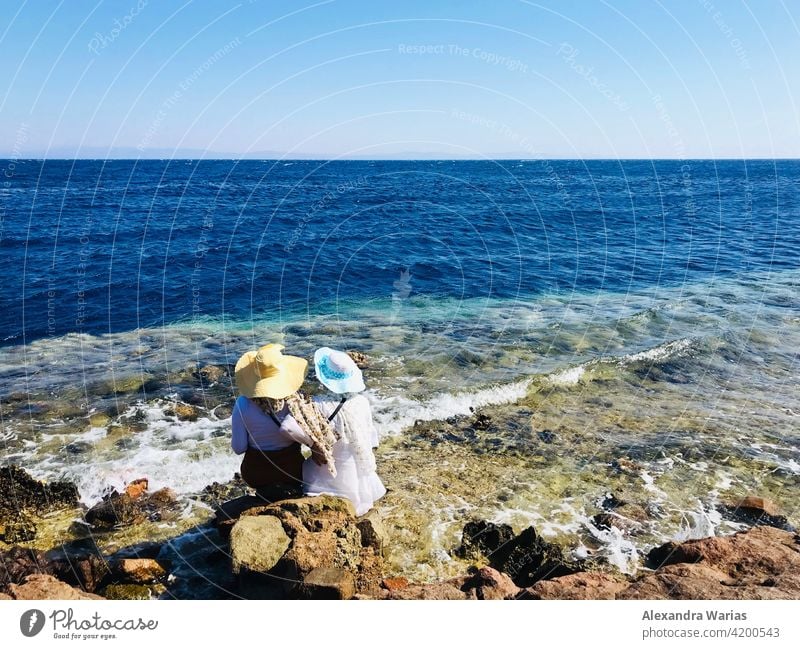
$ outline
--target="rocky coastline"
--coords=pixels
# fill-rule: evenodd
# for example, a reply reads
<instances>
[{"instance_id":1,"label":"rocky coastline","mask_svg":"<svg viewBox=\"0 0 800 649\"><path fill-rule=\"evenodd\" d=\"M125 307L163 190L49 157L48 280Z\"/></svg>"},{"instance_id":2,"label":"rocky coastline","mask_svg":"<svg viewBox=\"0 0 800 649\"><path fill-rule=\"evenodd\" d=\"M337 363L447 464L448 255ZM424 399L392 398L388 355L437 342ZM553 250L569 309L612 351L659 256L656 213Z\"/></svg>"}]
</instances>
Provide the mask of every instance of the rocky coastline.
<instances>
[{"instance_id":1,"label":"rocky coastline","mask_svg":"<svg viewBox=\"0 0 800 649\"><path fill-rule=\"evenodd\" d=\"M146 479L134 480L121 492L113 491L87 511L79 505L74 484L37 482L18 466L0 468L0 599L142 599L191 597L194 586L188 572L177 565L177 555L188 554L193 574L214 582L217 591L212 597L259 599L793 599L800 597L800 537L771 502L752 496L732 505L752 526L733 535L662 544L648 552L646 566L634 576L624 575L596 558L574 559L566 548L543 539L532 526L517 533L510 526L481 520L465 521L461 542L451 553L470 565L459 577L420 584L390 572L384 558L391 540L376 510L357 518L349 501L329 496L298 498L268 504L252 494L238 481L209 487L205 494L215 511L208 523L181 535L180 553L174 541L154 542L143 539L124 547L103 546L103 535L115 529L136 527L177 516L182 506L168 488L150 492ZM34 542L39 527L55 514L57 521L71 520L73 540L39 550ZM612 500L609 504L610 523L624 504ZM82 537L74 527L87 531Z\"/></svg>"}]
</instances>

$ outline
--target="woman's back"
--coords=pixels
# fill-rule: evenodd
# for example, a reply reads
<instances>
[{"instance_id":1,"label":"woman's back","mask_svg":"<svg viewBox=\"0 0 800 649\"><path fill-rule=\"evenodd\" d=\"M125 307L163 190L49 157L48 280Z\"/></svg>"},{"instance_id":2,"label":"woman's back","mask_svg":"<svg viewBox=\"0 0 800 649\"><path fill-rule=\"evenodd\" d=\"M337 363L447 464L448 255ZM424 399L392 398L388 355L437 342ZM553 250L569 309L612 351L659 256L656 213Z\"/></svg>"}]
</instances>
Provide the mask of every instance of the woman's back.
<instances>
[{"instance_id":1,"label":"woman's back","mask_svg":"<svg viewBox=\"0 0 800 649\"><path fill-rule=\"evenodd\" d=\"M313 496L325 493L346 497L355 505L357 515L361 515L371 508L374 501L383 496L386 491L376 472L375 458L372 450L378 443L377 430L372 419L369 401L362 395L358 394L350 397L343 403L331 422L339 437L332 449L338 475L334 478L324 469L317 466L308 460L304 463L303 472L306 493ZM313 398L314 405L324 417L330 417L341 403L339 398L326 396Z\"/></svg>"}]
</instances>

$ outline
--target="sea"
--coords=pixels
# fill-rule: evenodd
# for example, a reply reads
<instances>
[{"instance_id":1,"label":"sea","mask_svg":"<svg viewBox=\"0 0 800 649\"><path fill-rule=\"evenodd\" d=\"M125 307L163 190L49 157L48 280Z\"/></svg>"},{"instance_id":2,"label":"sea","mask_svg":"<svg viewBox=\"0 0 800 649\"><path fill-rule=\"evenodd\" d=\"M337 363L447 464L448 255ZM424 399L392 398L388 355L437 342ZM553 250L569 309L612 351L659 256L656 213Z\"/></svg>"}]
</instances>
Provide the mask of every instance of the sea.
<instances>
[{"instance_id":1,"label":"sea","mask_svg":"<svg viewBox=\"0 0 800 649\"><path fill-rule=\"evenodd\" d=\"M600 555L624 571L635 572L647 550L660 541L734 532L742 527L723 505L746 495L769 497L798 525L800 486L800 160L539 160L464 161L140 160L4 160L0 191L0 442L5 463L19 463L40 479L74 479L87 506L130 479L147 476L152 488L168 486L193 507L206 484L229 481L240 465L229 446L231 385L210 397L187 378L207 365L230 366L245 352L272 341L285 345L284 353L310 358L321 345L368 355L364 379L382 442L375 455L389 493L378 505L396 539L389 559L398 574L432 579L461 569L452 552L467 519L483 518L521 528L532 523L547 538L562 540L577 556ZM612 496L638 505L648 516L628 529L598 525L597 515ZM436 422L471 421L479 411L490 417L471 434L436 433ZM177 402L194 403L198 415L189 422L175 415Z\"/></svg>"}]
</instances>

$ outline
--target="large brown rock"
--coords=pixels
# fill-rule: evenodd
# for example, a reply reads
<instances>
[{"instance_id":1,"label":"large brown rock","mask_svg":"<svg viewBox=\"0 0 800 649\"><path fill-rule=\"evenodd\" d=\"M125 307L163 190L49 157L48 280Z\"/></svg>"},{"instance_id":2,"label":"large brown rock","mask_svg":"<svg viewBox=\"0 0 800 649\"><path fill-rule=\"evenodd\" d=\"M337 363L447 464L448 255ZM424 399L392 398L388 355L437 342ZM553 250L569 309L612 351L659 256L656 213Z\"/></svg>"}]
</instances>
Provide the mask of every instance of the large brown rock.
<instances>
[{"instance_id":1,"label":"large brown rock","mask_svg":"<svg viewBox=\"0 0 800 649\"><path fill-rule=\"evenodd\" d=\"M8 586L8 595L17 600L103 600L100 596L90 593L86 593L63 582L50 575L42 574L25 576L21 584L12 584Z\"/></svg>"},{"instance_id":2,"label":"large brown rock","mask_svg":"<svg viewBox=\"0 0 800 649\"><path fill-rule=\"evenodd\" d=\"M290 538L285 532L280 520L274 516L263 515L261 516L247 516L240 519L233 527L230 537L231 554L234 574L239 574L244 571L267 572L274 567L286 552L290 545Z\"/></svg>"},{"instance_id":3,"label":"large brown rock","mask_svg":"<svg viewBox=\"0 0 800 649\"><path fill-rule=\"evenodd\" d=\"M518 598L542 600L606 600L615 599L618 593L627 588L630 583L626 580L608 573L596 572L580 572L548 580L541 580L521 593Z\"/></svg>"},{"instance_id":4,"label":"large brown rock","mask_svg":"<svg viewBox=\"0 0 800 649\"><path fill-rule=\"evenodd\" d=\"M247 497L238 499L221 507L217 515L217 524L222 534L224 529L229 528L234 567L239 575L240 588L246 597L276 597L282 595L275 589L282 590L283 596L302 595L301 586L309 574L318 569L335 569L345 571L355 576L355 588L357 592L378 593L382 571L381 542L377 535L362 535L352 504L348 500L329 496L319 496L284 500L270 504L245 507L259 500ZM245 545L243 538L249 539Z\"/></svg>"},{"instance_id":5,"label":"large brown rock","mask_svg":"<svg viewBox=\"0 0 800 649\"><path fill-rule=\"evenodd\" d=\"M800 599L800 536L772 527L754 527L727 537L713 537L662 546L650 554L657 555L662 567L652 573L642 576L617 596L623 599Z\"/></svg>"}]
</instances>

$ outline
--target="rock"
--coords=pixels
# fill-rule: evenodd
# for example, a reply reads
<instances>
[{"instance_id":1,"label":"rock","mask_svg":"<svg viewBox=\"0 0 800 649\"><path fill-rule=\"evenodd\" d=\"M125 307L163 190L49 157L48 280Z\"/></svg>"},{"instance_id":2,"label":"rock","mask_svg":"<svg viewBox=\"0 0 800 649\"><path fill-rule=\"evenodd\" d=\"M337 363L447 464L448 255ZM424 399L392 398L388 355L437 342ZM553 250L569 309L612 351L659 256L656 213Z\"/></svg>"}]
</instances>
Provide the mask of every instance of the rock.
<instances>
[{"instance_id":1,"label":"rock","mask_svg":"<svg viewBox=\"0 0 800 649\"><path fill-rule=\"evenodd\" d=\"M223 538L229 538L232 527L246 511L250 515L257 515L260 510L259 507L263 507L267 505L263 499L253 495L243 495L223 503L218 506L216 510L214 523Z\"/></svg>"},{"instance_id":2,"label":"rock","mask_svg":"<svg viewBox=\"0 0 800 649\"><path fill-rule=\"evenodd\" d=\"M0 553L0 588L5 587L12 583L19 583L28 575L53 572L44 553L32 549L19 546L13 546L7 550Z\"/></svg>"},{"instance_id":3,"label":"rock","mask_svg":"<svg viewBox=\"0 0 800 649\"><path fill-rule=\"evenodd\" d=\"M540 430L536 432L538 437L544 444L551 444L555 440L556 436L554 432L550 430Z\"/></svg>"},{"instance_id":4,"label":"rock","mask_svg":"<svg viewBox=\"0 0 800 649\"><path fill-rule=\"evenodd\" d=\"M13 600L13 598L9 595L6 594L2 592L0 592L0 601L7 600Z\"/></svg>"},{"instance_id":5,"label":"rock","mask_svg":"<svg viewBox=\"0 0 800 649\"><path fill-rule=\"evenodd\" d=\"M15 515L24 510L29 510L38 514L42 514L68 507L74 507L78 505L79 497L77 488L73 483L66 481L41 482L34 479L23 469L15 465L0 467L0 521L10 516Z\"/></svg>"},{"instance_id":6,"label":"rock","mask_svg":"<svg viewBox=\"0 0 800 649\"><path fill-rule=\"evenodd\" d=\"M349 600L355 595L355 579L352 573L341 568L329 567L321 567L313 570L306 575L299 589L300 598L327 600Z\"/></svg>"},{"instance_id":7,"label":"rock","mask_svg":"<svg viewBox=\"0 0 800 649\"><path fill-rule=\"evenodd\" d=\"M96 529L108 529L142 523L147 520L154 521L162 521L167 514L174 510L177 504L177 496L170 488L163 488L149 495L140 492L138 486L130 490L138 497L134 498L127 492L120 493L113 491L90 509L85 516L86 522Z\"/></svg>"},{"instance_id":8,"label":"rock","mask_svg":"<svg viewBox=\"0 0 800 649\"><path fill-rule=\"evenodd\" d=\"M64 446L64 451L72 455L77 455L85 453L93 449L90 443L83 441L77 441L68 444Z\"/></svg>"},{"instance_id":9,"label":"rock","mask_svg":"<svg viewBox=\"0 0 800 649\"><path fill-rule=\"evenodd\" d=\"M193 406L183 403L177 403L172 410L180 421L196 421L199 415L197 409Z\"/></svg>"},{"instance_id":10,"label":"rock","mask_svg":"<svg viewBox=\"0 0 800 649\"><path fill-rule=\"evenodd\" d=\"M607 573L595 572L579 572L573 574L546 580L542 580L520 593L519 598L524 599L549 600L555 599L564 600L610 600L615 599L617 594L629 586L628 581Z\"/></svg>"},{"instance_id":11,"label":"rock","mask_svg":"<svg viewBox=\"0 0 800 649\"><path fill-rule=\"evenodd\" d=\"M661 566L655 572L642 576L617 596L624 599L800 599L800 537L774 527L760 526L725 537L713 537L663 545L649 554L648 558L659 561Z\"/></svg>"},{"instance_id":12,"label":"rock","mask_svg":"<svg viewBox=\"0 0 800 649\"><path fill-rule=\"evenodd\" d=\"M517 587L509 576L498 571L491 567L473 568L472 576L464 585L461 589L469 591L475 590L475 599L482 600L494 600L511 599L517 597L521 589Z\"/></svg>"},{"instance_id":13,"label":"rock","mask_svg":"<svg viewBox=\"0 0 800 649\"><path fill-rule=\"evenodd\" d=\"M127 495L133 500L138 500L148 489L149 482L147 478L141 478L131 482L125 487L124 492Z\"/></svg>"},{"instance_id":14,"label":"rock","mask_svg":"<svg viewBox=\"0 0 800 649\"><path fill-rule=\"evenodd\" d=\"M614 527L624 533L633 534L642 531L643 527L639 522L617 512L625 508L621 508L611 512L601 512L592 516L592 522L597 528L607 530ZM631 507L627 504L626 507Z\"/></svg>"},{"instance_id":15,"label":"rock","mask_svg":"<svg viewBox=\"0 0 800 649\"><path fill-rule=\"evenodd\" d=\"M51 575L43 574L36 574L25 577L21 584L9 584L8 589L9 596L17 600L102 600L103 598L97 595L81 591L57 579Z\"/></svg>"},{"instance_id":16,"label":"rock","mask_svg":"<svg viewBox=\"0 0 800 649\"><path fill-rule=\"evenodd\" d=\"M68 584L82 589L88 592L96 592L111 572L107 561L98 553L85 551L81 552L55 550L47 553L49 564L49 570L54 576Z\"/></svg>"},{"instance_id":17,"label":"rock","mask_svg":"<svg viewBox=\"0 0 800 649\"><path fill-rule=\"evenodd\" d=\"M103 591L104 597L109 600L149 600L153 598L154 593L149 586L140 584L109 584Z\"/></svg>"},{"instance_id":18,"label":"rock","mask_svg":"<svg viewBox=\"0 0 800 649\"><path fill-rule=\"evenodd\" d=\"M514 532L510 525L502 524L498 525L494 523L485 521L470 521L464 526L462 534L462 544L454 553L461 558L473 558L484 557L488 559L514 538Z\"/></svg>"},{"instance_id":19,"label":"rock","mask_svg":"<svg viewBox=\"0 0 800 649\"><path fill-rule=\"evenodd\" d=\"M246 597L274 597L299 594L295 592L307 575L317 568L335 568L347 571L354 575L356 592L377 595L382 591L379 586L383 568L382 557L370 540L364 541L352 504L348 500L331 496L321 496L291 499L245 508L255 501L251 498L242 498L221 507L217 514L217 522L221 535L226 527L230 529L232 552L235 557L233 532L241 525L243 530L261 525L248 519L276 518L289 540L288 549L284 550L285 540L272 552L257 551L256 556L269 556L266 565L273 562L280 548L283 553L274 565L263 569L268 571L270 579L259 578L250 568L239 577L240 588ZM270 521L267 525L277 532L278 526ZM276 584L284 591L279 594L275 592Z\"/></svg>"},{"instance_id":20,"label":"rock","mask_svg":"<svg viewBox=\"0 0 800 649\"><path fill-rule=\"evenodd\" d=\"M127 558L120 559L114 564L113 571L116 577L122 581L129 583L140 584L146 584L155 582L167 576L167 571L159 562L154 559L142 558Z\"/></svg>"},{"instance_id":21,"label":"rock","mask_svg":"<svg viewBox=\"0 0 800 649\"><path fill-rule=\"evenodd\" d=\"M2 537L5 543L9 544L24 543L29 543L35 539L37 532L37 527L35 521L24 512L19 512L15 515L8 518L0 529L2 532Z\"/></svg>"},{"instance_id":22,"label":"rock","mask_svg":"<svg viewBox=\"0 0 800 649\"><path fill-rule=\"evenodd\" d=\"M100 427L105 427L110 423L111 419L106 413L93 413L88 418L90 426L99 428Z\"/></svg>"},{"instance_id":23,"label":"rock","mask_svg":"<svg viewBox=\"0 0 800 649\"><path fill-rule=\"evenodd\" d=\"M749 496L741 500L721 505L720 510L734 520L744 523L751 526L766 525L792 532L796 530L781 512L776 504L769 500L759 497Z\"/></svg>"},{"instance_id":24,"label":"rock","mask_svg":"<svg viewBox=\"0 0 800 649\"><path fill-rule=\"evenodd\" d=\"M468 592L462 589L470 578L466 576L429 584L413 584L401 589L388 591L385 599L400 600L459 600L476 599L475 589Z\"/></svg>"},{"instance_id":25,"label":"rock","mask_svg":"<svg viewBox=\"0 0 800 649\"><path fill-rule=\"evenodd\" d=\"M626 504L626 501L617 497L616 495L611 493L607 493L600 502L600 506L605 510L610 510L615 509L621 506Z\"/></svg>"},{"instance_id":26,"label":"rock","mask_svg":"<svg viewBox=\"0 0 800 649\"><path fill-rule=\"evenodd\" d=\"M346 352L360 369L366 369L369 365L369 357L362 352L357 351L353 350L349 350Z\"/></svg>"},{"instance_id":27,"label":"rock","mask_svg":"<svg viewBox=\"0 0 800 649\"><path fill-rule=\"evenodd\" d=\"M251 495L252 489L242 480L238 472L231 481L224 483L215 482L205 487L199 495L201 501L218 509L229 502L242 497ZM265 503L259 502L255 502L249 506L254 506ZM245 509L241 509L236 515L237 517ZM219 510L217 513L219 517Z\"/></svg>"},{"instance_id":28,"label":"rock","mask_svg":"<svg viewBox=\"0 0 800 649\"><path fill-rule=\"evenodd\" d=\"M194 375L201 380L204 385L212 385L224 377L230 376L229 368L222 365L207 365L195 371Z\"/></svg>"},{"instance_id":29,"label":"rock","mask_svg":"<svg viewBox=\"0 0 800 649\"><path fill-rule=\"evenodd\" d=\"M85 517L86 522L96 529L112 529L116 527L143 523L147 518L146 514L133 498L125 493L120 494L115 491L93 506L87 513Z\"/></svg>"},{"instance_id":30,"label":"rock","mask_svg":"<svg viewBox=\"0 0 800 649\"><path fill-rule=\"evenodd\" d=\"M260 516L244 516L234 525L230 535L231 555L233 563L233 572L237 575L244 571L267 572L273 568L283 556L290 544L290 538L285 532L280 520L274 516L264 515Z\"/></svg>"},{"instance_id":31,"label":"rock","mask_svg":"<svg viewBox=\"0 0 800 649\"><path fill-rule=\"evenodd\" d=\"M388 540L388 534L378 511L373 509L359 519L357 523L357 526L361 533L361 541L363 546L370 546L374 548L376 552L382 554L387 546Z\"/></svg>"},{"instance_id":32,"label":"rock","mask_svg":"<svg viewBox=\"0 0 800 649\"><path fill-rule=\"evenodd\" d=\"M165 487L154 492L146 499L145 506L149 514L150 520L161 520L164 512L177 504L178 500L177 494L170 488ZM153 517L157 514L157 518Z\"/></svg>"},{"instance_id":33,"label":"rock","mask_svg":"<svg viewBox=\"0 0 800 649\"><path fill-rule=\"evenodd\" d=\"M560 547L540 538L533 527L529 527L515 537L509 525L497 525L483 521L473 521L465 525L461 545L456 552L459 556L466 557L474 556L477 550L486 557L492 567L510 576L516 585L523 588L531 585L541 579L557 577L581 571L584 567L581 562L566 559Z\"/></svg>"},{"instance_id":34,"label":"rock","mask_svg":"<svg viewBox=\"0 0 800 649\"><path fill-rule=\"evenodd\" d=\"M640 464L626 457L615 458L611 463L611 467L619 473L631 475L640 475L644 467Z\"/></svg>"},{"instance_id":35,"label":"rock","mask_svg":"<svg viewBox=\"0 0 800 649\"><path fill-rule=\"evenodd\" d=\"M770 500L759 497L752 496L748 496L743 499L733 504L734 507L742 509L749 509L768 516L780 516L782 514L777 505Z\"/></svg>"},{"instance_id":36,"label":"rock","mask_svg":"<svg viewBox=\"0 0 800 649\"><path fill-rule=\"evenodd\" d=\"M381 582L381 587L389 591L400 590L404 588L408 587L410 582L406 578L402 577L391 577L389 578L384 578Z\"/></svg>"}]
</instances>

